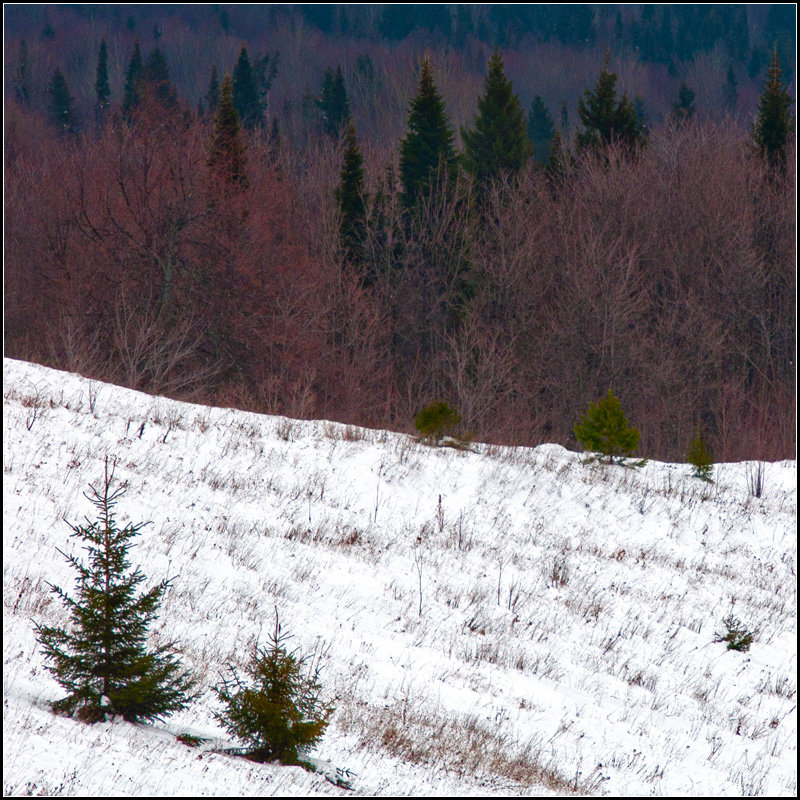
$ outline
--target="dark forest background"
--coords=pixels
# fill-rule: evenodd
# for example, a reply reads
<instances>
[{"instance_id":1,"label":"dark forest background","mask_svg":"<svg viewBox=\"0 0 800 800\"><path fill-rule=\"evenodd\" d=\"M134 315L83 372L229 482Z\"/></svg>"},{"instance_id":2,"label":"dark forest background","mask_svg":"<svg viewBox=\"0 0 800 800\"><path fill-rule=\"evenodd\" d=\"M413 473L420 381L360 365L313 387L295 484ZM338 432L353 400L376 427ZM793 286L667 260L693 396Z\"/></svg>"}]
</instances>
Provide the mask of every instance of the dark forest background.
<instances>
[{"instance_id":1,"label":"dark forest background","mask_svg":"<svg viewBox=\"0 0 800 800\"><path fill-rule=\"evenodd\" d=\"M571 429L588 405L612 388L641 435L640 454L683 461L692 438L701 432L717 460L794 458L796 387L796 196L794 136L779 175L753 144L753 128L772 58L778 57L789 95L796 97L795 6L779 5L626 5L4 6L5 206L5 353L155 393L260 411L402 429L429 403L445 399L463 415L463 428L483 440L525 445L551 440L577 449ZM401 151L425 53L459 153L465 149L461 130L474 127L490 58L496 47L524 114L529 145L520 168L486 181L464 169L455 190L443 185L411 214L403 193ZM618 142L588 149L576 143L583 127L578 108L605 68L635 113L646 144L633 152ZM220 87L227 73L242 81L243 50L253 75L252 113L237 99L246 181L221 180L210 154L219 135ZM344 124L351 115L362 165L363 229L358 260L343 241L342 170L354 147ZM137 46L144 75L133 103L130 76ZM554 134L563 143L556 169L547 163ZM106 52L107 91L98 82L102 42Z\"/></svg>"}]
</instances>

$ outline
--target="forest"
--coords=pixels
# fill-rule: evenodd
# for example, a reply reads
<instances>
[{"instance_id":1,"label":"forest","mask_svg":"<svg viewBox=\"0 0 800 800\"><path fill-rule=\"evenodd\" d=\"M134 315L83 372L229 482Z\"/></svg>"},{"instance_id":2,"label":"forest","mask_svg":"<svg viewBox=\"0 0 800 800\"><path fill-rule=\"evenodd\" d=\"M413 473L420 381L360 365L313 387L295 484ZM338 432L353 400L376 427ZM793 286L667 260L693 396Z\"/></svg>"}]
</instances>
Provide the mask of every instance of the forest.
<instances>
[{"instance_id":1,"label":"forest","mask_svg":"<svg viewBox=\"0 0 800 800\"><path fill-rule=\"evenodd\" d=\"M693 439L702 434L716 460L792 458L796 447L796 291L795 6L508 6L502 5L346 6L5 6L5 115L4 354L181 400L407 431L420 408L444 400L461 414L463 433L506 445L555 442L578 450L572 427L589 404L612 389L641 433L640 454L682 462Z\"/></svg>"}]
</instances>

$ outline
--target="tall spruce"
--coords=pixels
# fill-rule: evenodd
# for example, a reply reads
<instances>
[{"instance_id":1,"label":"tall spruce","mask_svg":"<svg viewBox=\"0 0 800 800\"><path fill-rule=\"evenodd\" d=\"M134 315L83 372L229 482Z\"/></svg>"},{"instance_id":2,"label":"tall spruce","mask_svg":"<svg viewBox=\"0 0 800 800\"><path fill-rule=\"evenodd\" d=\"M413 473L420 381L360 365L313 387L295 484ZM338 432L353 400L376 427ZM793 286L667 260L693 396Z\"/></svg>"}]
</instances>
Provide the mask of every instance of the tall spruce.
<instances>
[{"instance_id":1,"label":"tall spruce","mask_svg":"<svg viewBox=\"0 0 800 800\"><path fill-rule=\"evenodd\" d=\"M401 200L406 209L415 207L420 194L427 196L441 168L451 174L455 171L456 155L454 147L454 133L448 122L443 101L434 84L430 58L426 55L421 64L417 95L409 103L408 131L400 143L400 156L399 167L402 190Z\"/></svg>"},{"instance_id":2,"label":"tall spruce","mask_svg":"<svg viewBox=\"0 0 800 800\"><path fill-rule=\"evenodd\" d=\"M50 115L53 123L61 132L69 132L74 130L75 123L74 100L69 91L66 80L60 70L55 70L47 91L50 96Z\"/></svg>"},{"instance_id":3,"label":"tall spruce","mask_svg":"<svg viewBox=\"0 0 800 800\"><path fill-rule=\"evenodd\" d=\"M528 117L528 138L532 147L532 157L540 165L546 164L550 154L551 146L556 130L554 121L549 111L540 96L536 95L531 104Z\"/></svg>"},{"instance_id":4,"label":"tall spruce","mask_svg":"<svg viewBox=\"0 0 800 800\"><path fill-rule=\"evenodd\" d=\"M52 591L64 604L71 618L70 629L36 625L39 641L49 662L47 667L68 695L53 704L53 711L75 715L87 722L103 721L110 715L119 715L132 722L156 719L186 707L194 682L182 669L174 654L175 645L172 641L148 650L147 634L171 580L164 580L146 592L137 595L139 586L147 579L138 567L131 571L128 553L132 539L139 535L143 524L129 524L120 530L114 517L115 506L125 491L124 484L113 489L114 468L106 458L104 481L101 487L90 486L90 493L85 495L97 509L97 520L84 525L70 525L73 536L85 544L88 555L86 563L73 554L64 556L77 571L76 596L71 598L58 586L50 585Z\"/></svg>"},{"instance_id":5,"label":"tall spruce","mask_svg":"<svg viewBox=\"0 0 800 800\"><path fill-rule=\"evenodd\" d=\"M123 92L123 98L122 107L123 115L128 119L130 115L141 102L141 85L144 69L138 37L134 43L134 47L126 73L126 77Z\"/></svg>"},{"instance_id":6,"label":"tall spruce","mask_svg":"<svg viewBox=\"0 0 800 800\"><path fill-rule=\"evenodd\" d=\"M585 90L584 97L578 100L578 114L584 129L576 133L576 144L579 149L600 148L612 143L620 143L632 149L645 143L646 139L643 122L625 94L618 101L616 97L617 74L609 70L609 55L607 51L604 67L593 90Z\"/></svg>"},{"instance_id":7,"label":"tall spruce","mask_svg":"<svg viewBox=\"0 0 800 800\"><path fill-rule=\"evenodd\" d=\"M100 43L97 62L95 87L96 103L95 107L98 120L109 106L110 102L110 87L108 73L108 52L105 38L103 38Z\"/></svg>"},{"instance_id":8,"label":"tall spruce","mask_svg":"<svg viewBox=\"0 0 800 800\"><path fill-rule=\"evenodd\" d=\"M263 111L259 95L257 79L245 47L242 47L233 74L232 80L233 100L237 115L243 127L251 129L257 127L261 124Z\"/></svg>"},{"instance_id":9,"label":"tall spruce","mask_svg":"<svg viewBox=\"0 0 800 800\"><path fill-rule=\"evenodd\" d=\"M226 184L246 188L248 184L244 148L240 137L239 122L233 99L233 84L230 75L226 74L221 87L219 105L214 121L214 129L209 152L208 165L212 172L220 177Z\"/></svg>"},{"instance_id":10,"label":"tall spruce","mask_svg":"<svg viewBox=\"0 0 800 800\"><path fill-rule=\"evenodd\" d=\"M466 170L475 176L479 187L501 176L512 174L520 170L525 162L528 152L525 121L522 107L510 81L505 77L501 53L496 48L489 60L483 94L478 101L478 113L472 130L460 129L464 145L464 162Z\"/></svg>"},{"instance_id":11,"label":"tall spruce","mask_svg":"<svg viewBox=\"0 0 800 800\"><path fill-rule=\"evenodd\" d=\"M341 66L337 66L335 73L328 68L325 73L317 105L322 118L322 129L325 134L337 138L341 135L347 124L350 117L349 103Z\"/></svg>"},{"instance_id":12,"label":"tall spruce","mask_svg":"<svg viewBox=\"0 0 800 800\"><path fill-rule=\"evenodd\" d=\"M21 40L19 46L19 50L16 64L14 72L14 89L17 100L26 105L30 98L30 73L29 52L27 44L25 40Z\"/></svg>"},{"instance_id":13,"label":"tall spruce","mask_svg":"<svg viewBox=\"0 0 800 800\"><path fill-rule=\"evenodd\" d=\"M358 268L363 266L364 256L363 252L366 232L366 199L364 187L364 178L363 159L358 146L354 124L351 118L345 133L345 147L340 176L340 183L334 194L340 213L340 225L339 234L341 250L345 261Z\"/></svg>"},{"instance_id":14,"label":"tall spruce","mask_svg":"<svg viewBox=\"0 0 800 800\"><path fill-rule=\"evenodd\" d=\"M787 148L794 125L791 112L792 99L781 79L782 73L777 48L773 52L766 82L762 90L756 117L751 133L753 142L758 152L771 166L783 172L786 168Z\"/></svg>"},{"instance_id":15,"label":"tall spruce","mask_svg":"<svg viewBox=\"0 0 800 800\"><path fill-rule=\"evenodd\" d=\"M208 111L212 113L216 112L219 106L220 100L220 86L217 65L213 63L210 77L208 90L205 96L207 104Z\"/></svg>"}]
</instances>

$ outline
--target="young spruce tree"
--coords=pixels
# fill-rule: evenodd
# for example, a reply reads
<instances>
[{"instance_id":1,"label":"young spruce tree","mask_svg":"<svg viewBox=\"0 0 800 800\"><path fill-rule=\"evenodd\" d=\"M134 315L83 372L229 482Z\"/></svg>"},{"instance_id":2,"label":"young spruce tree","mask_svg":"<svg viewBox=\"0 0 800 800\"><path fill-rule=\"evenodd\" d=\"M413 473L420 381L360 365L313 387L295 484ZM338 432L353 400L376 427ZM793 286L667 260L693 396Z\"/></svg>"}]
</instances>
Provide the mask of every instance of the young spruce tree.
<instances>
[{"instance_id":1,"label":"young spruce tree","mask_svg":"<svg viewBox=\"0 0 800 800\"><path fill-rule=\"evenodd\" d=\"M50 113L53 124L62 132L68 132L73 130L75 122L74 109L74 100L69 91L66 80L60 70L55 71L47 91L50 96Z\"/></svg>"},{"instance_id":2,"label":"young spruce tree","mask_svg":"<svg viewBox=\"0 0 800 800\"><path fill-rule=\"evenodd\" d=\"M621 464L625 463L624 457L632 455L637 448L640 436L639 432L629 424L619 401L610 388L607 396L596 403L592 403L580 423L575 424L574 434L585 450L607 457L609 464L613 464L616 457Z\"/></svg>"},{"instance_id":3,"label":"young spruce tree","mask_svg":"<svg viewBox=\"0 0 800 800\"><path fill-rule=\"evenodd\" d=\"M153 720L184 708L190 701L193 681L181 668L173 653L174 643L170 642L149 650L146 645L148 628L154 619L170 580L164 580L148 591L137 596L137 588L146 578L137 567L131 572L128 552L133 538L140 533L142 523L119 529L114 518L114 508L125 491L124 485L111 490L114 470L106 458L104 483L101 489L91 485L87 497L98 510L97 520L82 526L71 525L73 536L85 542L88 553L88 564L73 556L65 556L78 573L75 598L70 597L58 586L50 586L67 608L71 617L70 629L37 625L38 640L51 664L47 666L68 695L52 704L55 712L75 715L87 722L103 721L109 715L119 715L131 722Z\"/></svg>"},{"instance_id":4,"label":"young spruce tree","mask_svg":"<svg viewBox=\"0 0 800 800\"><path fill-rule=\"evenodd\" d=\"M466 170L475 176L479 187L501 176L518 172L524 164L528 154L526 127L522 107L510 81L505 77L501 54L496 49L489 60L483 95L478 100L478 115L475 120L473 130L461 129L461 134L465 144L464 159Z\"/></svg>"},{"instance_id":5,"label":"young spruce tree","mask_svg":"<svg viewBox=\"0 0 800 800\"><path fill-rule=\"evenodd\" d=\"M99 47L96 74L96 82L95 86L96 100L96 114L98 122L110 103L110 87L108 75L108 52L105 38L102 39Z\"/></svg>"},{"instance_id":6,"label":"young spruce tree","mask_svg":"<svg viewBox=\"0 0 800 800\"><path fill-rule=\"evenodd\" d=\"M576 143L579 149L600 148L618 141L631 149L645 144L646 138L643 124L633 104L628 101L626 93L617 101L616 93L617 74L609 71L609 54L607 51L604 68L599 77L594 90L586 90L583 97L578 102L578 114L584 129L576 134Z\"/></svg>"},{"instance_id":7,"label":"young spruce tree","mask_svg":"<svg viewBox=\"0 0 800 800\"><path fill-rule=\"evenodd\" d=\"M144 69L139 42L137 38L134 44L134 48L126 74L126 78L123 90L123 100L122 104L123 116L128 120L131 114L141 101L141 85Z\"/></svg>"},{"instance_id":8,"label":"young spruce tree","mask_svg":"<svg viewBox=\"0 0 800 800\"><path fill-rule=\"evenodd\" d=\"M786 152L790 136L794 127L791 112L791 97L781 79L782 72L776 47L773 53L768 73L768 78L763 88L752 132L752 140L759 153L772 167L784 172L786 168Z\"/></svg>"},{"instance_id":9,"label":"young spruce tree","mask_svg":"<svg viewBox=\"0 0 800 800\"><path fill-rule=\"evenodd\" d=\"M454 145L454 133L448 122L443 99L434 85L430 58L426 55L421 65L417 96L410 102L407 135L400 141L400 177L402 185L402 204L407 209L415 208L420 194L427 196L440 169L447 170L450 175L455 170L456 156Z\"/></svg>"},{"instance_id":10,"label":"young spruce tree","mask_svg":"<svg viewBox=\"0 0 800 800\"><path fill-rule=\"evenodd\" d=\"M363 159L358 146L354 124L351 117L345 135L345 148L340 175L340 183L335 192L335 198L341 215L340 228L340 245L344 260L357 268L362 268L364 257L363 251L366 232L366 206L365 197Z\"/></svg>"},{"instance_id":11,"label":"young spruce tree","mask_svg":"<svg viewBox=\"0 0 800 800\"><path fill-rule=\"evenodd\" d=\"M246 162L243 145L240 138L238 115L234 106L232 78L227 73L221 87L218 109L214 121L214 129L208 157L208 165L212 172L220 176L225 183L243 188L247 188Z\"/></svg>"}]
</instances>

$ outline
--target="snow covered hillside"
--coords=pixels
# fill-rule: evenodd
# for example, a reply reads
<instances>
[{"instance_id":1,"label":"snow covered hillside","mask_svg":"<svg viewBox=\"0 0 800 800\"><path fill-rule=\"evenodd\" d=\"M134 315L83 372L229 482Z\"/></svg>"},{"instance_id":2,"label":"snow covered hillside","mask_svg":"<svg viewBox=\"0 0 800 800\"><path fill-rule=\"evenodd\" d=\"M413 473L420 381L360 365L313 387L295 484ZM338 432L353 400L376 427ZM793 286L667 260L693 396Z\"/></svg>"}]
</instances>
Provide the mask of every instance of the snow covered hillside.
<instances>
[{"instance_id":1,"label":"snow covered hillside","mask_svg":"<svg viewBox=\"0 0 800 800\"><path fill-rule=\"evenodd\" d=\"M716 464L713 486L691 477L687 465L649 462L642 470L583 464L580 456L553 444L531 449L474 445L471 452L426 446L405 435L182 404L9 359L4 361L4 794L138 795L345 794L321 775L296 768L258 764L182 744L175 737L183 731L222 741L225 732L215 723L213 686L228 665L242 665L254 640L265 641L277 610L294 647L322 658L322 682L336 709L315 758L352 773L352 789L360 794L796 795L796 462ZM83 492L101 480L105 456L117 458L117 476L129 485L116 510L119 524L147 522L130 556L152 583L175 575L153 630L154 638L178 640L184 665L199 678L204 693L187 711L150 726L113 721L92 726L51 714L47 704L61 696L35 640L33 623L66 624L66 613L44 581L73 590L75 573L59 552L79 548L66 523L96 516ZM755 636L750 652L734 652L715 640L731 610Z\"/></svg>"}]
</instances>

